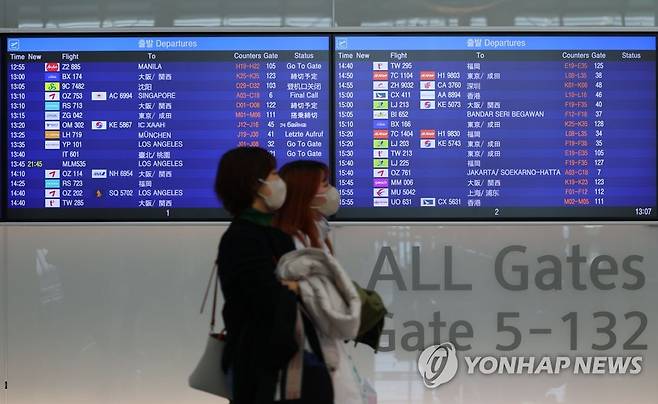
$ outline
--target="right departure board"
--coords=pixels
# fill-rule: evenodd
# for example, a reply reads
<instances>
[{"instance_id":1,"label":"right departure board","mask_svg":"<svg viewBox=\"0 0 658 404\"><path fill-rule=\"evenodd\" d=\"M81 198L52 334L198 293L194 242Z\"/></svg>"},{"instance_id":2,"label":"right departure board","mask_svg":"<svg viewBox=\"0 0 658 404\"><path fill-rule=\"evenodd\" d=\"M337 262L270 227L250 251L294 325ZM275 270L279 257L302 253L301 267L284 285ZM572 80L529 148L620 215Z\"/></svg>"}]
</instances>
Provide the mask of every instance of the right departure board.
<instances>
[{"instance_id":1,"label":"right departure board","mask_svg":"<svg viewBox=\"0 0 658 404\"><path fill-rule=\"evenodd\" d=\"M598 35L449 36L389 35L339 35L334 38L335 112L335 176L342 206L336 218L350 220L656 220L656 37L637 35L602 36Z\"/></svg>"}]
</instances>

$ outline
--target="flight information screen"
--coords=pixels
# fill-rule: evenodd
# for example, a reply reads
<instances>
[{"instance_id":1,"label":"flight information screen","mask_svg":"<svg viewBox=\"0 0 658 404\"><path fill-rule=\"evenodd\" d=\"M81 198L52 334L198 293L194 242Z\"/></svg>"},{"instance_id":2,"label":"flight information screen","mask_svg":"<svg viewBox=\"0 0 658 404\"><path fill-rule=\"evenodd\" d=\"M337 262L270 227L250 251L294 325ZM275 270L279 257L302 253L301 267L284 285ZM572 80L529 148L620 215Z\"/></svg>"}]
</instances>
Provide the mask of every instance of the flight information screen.
<instances>
[{"instance_id":1,"label":"flight information screen","mask_svg":"<svg viewBox=\"0 0 658 404\"><path fill-rule=\"evenodd\" d=\"M260 146L274 154L280 164L300 158L329 162L330 85L329 68L329 36L196 36L174 37L151 36L53 37L7 37L6 69L8 112L7 121L8 219L55 220L173 219L218 218L226 217L213 192L213 183L219 158L226 150L240 146Z\"/></svg>"},{"instance_id":2,"label":"flight information screen","mask_svg":"<svg viewBox=\"0 0 658 404\"><path fill-rule=\"evenodd\" d=\"M335 177L343 202L337 218L348 219L542 220L565 219L656 220L656 41L654 36L396 36L335 36Z\"/></svg>"}]
</instances>

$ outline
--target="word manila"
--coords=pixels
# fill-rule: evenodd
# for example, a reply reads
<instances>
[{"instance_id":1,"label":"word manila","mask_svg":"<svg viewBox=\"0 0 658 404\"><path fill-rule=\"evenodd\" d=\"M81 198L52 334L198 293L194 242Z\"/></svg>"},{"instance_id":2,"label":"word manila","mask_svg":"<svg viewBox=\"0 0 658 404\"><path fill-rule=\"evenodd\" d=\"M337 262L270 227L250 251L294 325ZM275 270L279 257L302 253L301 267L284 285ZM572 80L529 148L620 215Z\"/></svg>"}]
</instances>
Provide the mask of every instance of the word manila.
<instances>
[{"instance_id":1,"label":"word manila","mask_svg":"<svg viewBox=\"0 0 658 404\"><path fill-rule=\"evenodd\" d=\"M633 254L622 258L618 258L604 254L589 258L581 252L580 244L571 246L569 254L562 258L558 255L548 254L532 257L527 254L528 248L522 245L511 245L500 250L495 258L493 268L497 284L505 290L514 291L522 291L534 288L543 291L561 290L570 288L581 291L589 289L610 290L617 288L628 290L639 290L646 284L645 274L638 267L644 260L643 256ZM411 253L410 287L412 291L450 290L461 291L471 291L474 285L456 279L456 273L453 263L453 247L448 245L444 247L443 262L444 284L421 281L421 255L419 246L412 246ZM383 246L380 251L368 283L368 289L374 289L379 282L394 282L399 290L408 291L409 286L390 246ZM422 268L425 272L429 271L434 272L436 261L432 260L430 267ZM390 273L384 273L387 265L390 269Z\"/></svg>"}]
</instances>

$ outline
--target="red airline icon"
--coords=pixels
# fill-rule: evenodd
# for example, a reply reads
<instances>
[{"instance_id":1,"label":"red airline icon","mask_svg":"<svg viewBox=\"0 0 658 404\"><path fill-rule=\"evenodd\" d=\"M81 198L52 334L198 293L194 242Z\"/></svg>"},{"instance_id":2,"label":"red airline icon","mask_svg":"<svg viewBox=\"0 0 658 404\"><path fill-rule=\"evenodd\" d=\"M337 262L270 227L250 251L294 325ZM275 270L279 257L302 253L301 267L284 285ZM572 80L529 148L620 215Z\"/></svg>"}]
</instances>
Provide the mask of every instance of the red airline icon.
<instances>
[{"instance_id":1,"label":"red airline icon","mask_svg":"<svg viewBox=\"0 0 658 404\"><path fill-rule=\"evenodd\" d=\"M374 71L373 74L373 80L377 81L384 80L388 80L388 72L386 71Z\"/></svg>"},{"instance_id":2,"label":"red airline icon","mask_svg":"<svg viewBox=\"0 0 658 404\"><path fill-rule=\"evenodd\" d=\"M377 129L373 130L373 137L376 139L387 139L388 137L388 130L382 129Z\"/></svg>"},{"instance_id":3,"label":"red airline icon","mask_svg":"<svg viewBox=\"0 0 658 404\"><path fill-rule=\"evenodd\" d=\"M45 64L45 71L50 72L56 72L60 70L60 66L59 63L55 63L51 62Z\"/></svg>"},{"instance_id":4,"label":"red airline icon","mask_svg":"<svg viewBox=\"0 0 658 404\"><path fill-rule=\"evenodd\" d=\"M436 137L435 130L429 129L421 129L420 131L420 135L421 139L433 139Z\"/></svg>"},{"instance_id":5,"label":"red airline icon","mask_svg":"<svg viewBox=\"0 0 658 404\"><path fill-rule=\"evenodd\" d=\"M51 177L55 177L56 173L56 171L50 171L49 174Z\"/></svg>"},{"instance_id":6,"label":"red airline icon","mask_svg":"<svg viewBox=\"0 0 658 404\"><path fill-rule=\"evenodd\" d=\"M421 71L420 73L420 77L422 81L429 80L435 80L436 76L435 72L433 71Z\"/></svg>"}]
</instances>

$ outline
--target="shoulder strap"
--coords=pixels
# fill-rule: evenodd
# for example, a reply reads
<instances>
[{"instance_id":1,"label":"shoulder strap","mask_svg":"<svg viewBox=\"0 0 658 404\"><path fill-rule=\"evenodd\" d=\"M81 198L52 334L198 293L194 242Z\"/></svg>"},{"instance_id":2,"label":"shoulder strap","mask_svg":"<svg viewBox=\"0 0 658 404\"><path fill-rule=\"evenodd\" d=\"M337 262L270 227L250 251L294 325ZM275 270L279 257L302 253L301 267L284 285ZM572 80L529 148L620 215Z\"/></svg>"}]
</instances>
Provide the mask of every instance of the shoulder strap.
<instances>
[{"instance_id":1,"label":"shoulder strap","mask_svg":"<svg viewBox=\"0 0 658 404\"><path fill-rule=\"evenodd\" d=\"M216 313L216 307L218 288L219 279L218 278L218 266L216 262L212 269L203 300L201 307L200 313L203 313L207 300L208 295L213 277L215 277L214 293L213 298L212 314L210 322L210 329L211 333L214 332L215 321Z\"/></svg>"}]
</instances>

